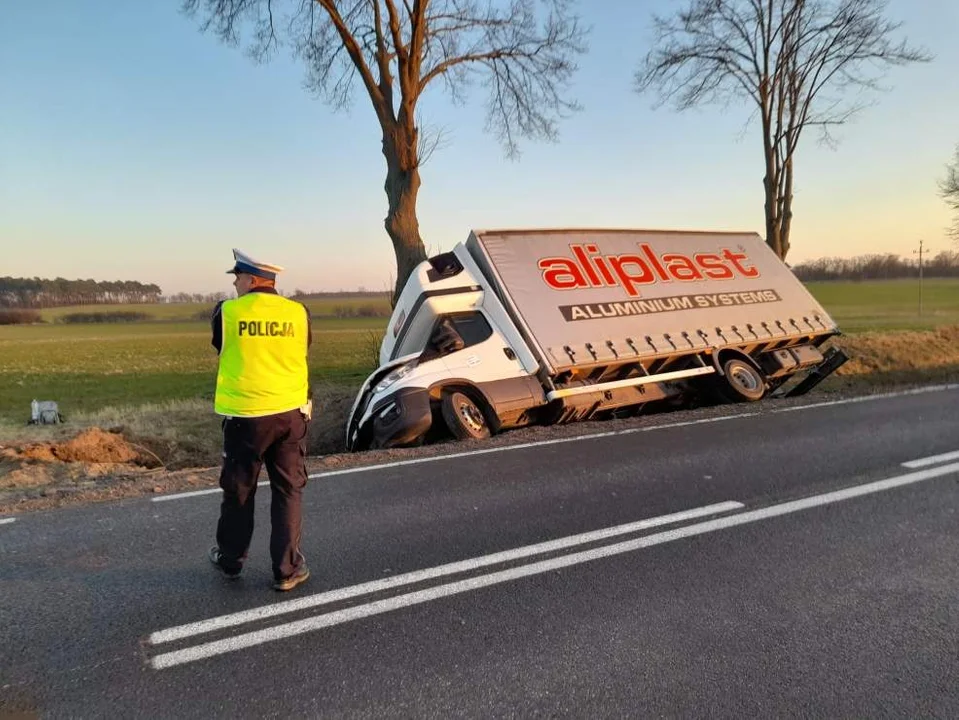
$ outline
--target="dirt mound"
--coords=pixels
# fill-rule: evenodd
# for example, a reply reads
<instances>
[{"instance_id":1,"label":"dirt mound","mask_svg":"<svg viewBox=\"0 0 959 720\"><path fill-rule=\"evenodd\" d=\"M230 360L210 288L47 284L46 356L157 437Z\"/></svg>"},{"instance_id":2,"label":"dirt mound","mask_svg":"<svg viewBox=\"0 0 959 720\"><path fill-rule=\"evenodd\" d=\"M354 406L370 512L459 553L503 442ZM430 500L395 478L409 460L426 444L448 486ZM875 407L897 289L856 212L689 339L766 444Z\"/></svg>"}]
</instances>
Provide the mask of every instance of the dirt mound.
<instances>
[{"instance_id":1,"label":"dirt mound","mask_svg":"<svg viewBox=\"0 0 959 720\"><path fill-rule=\"evenodd\" d=\"M18 450L14 449L5 451L4 455L12 459L16 459L35 460L45 462L55 462L57 459L53 452L53 447L47 444L33 444Z\"/></svg>"},{"instance_id":2,"label":"dirt mound","mask_svg":"<svg viewBox=\"0 0 959 720\"><path fill-rule=\"evenodd\" d=\"M138 450L133 447L119 435L106 432L98 428L92 428L83 432L71 440L54 448L53 452L58 459L67 462L119 463L136 462L140 455Z\"/></svg>"},{"instance_id":3,"label":"dirt mound","mask_svg":"<svg viewBox=\"0 0 959 720\"><path fill-rule=\"evenodd\" d=\"M70 462L150 465L155 463L154 459L144 455L141 451L118 434L108 432L95 427L83 431L75 437L62 443L36 443L17 448L7 449L2 452L6 458L20 460L33 460L43 462Z\"/></svg>"}]
</instances>

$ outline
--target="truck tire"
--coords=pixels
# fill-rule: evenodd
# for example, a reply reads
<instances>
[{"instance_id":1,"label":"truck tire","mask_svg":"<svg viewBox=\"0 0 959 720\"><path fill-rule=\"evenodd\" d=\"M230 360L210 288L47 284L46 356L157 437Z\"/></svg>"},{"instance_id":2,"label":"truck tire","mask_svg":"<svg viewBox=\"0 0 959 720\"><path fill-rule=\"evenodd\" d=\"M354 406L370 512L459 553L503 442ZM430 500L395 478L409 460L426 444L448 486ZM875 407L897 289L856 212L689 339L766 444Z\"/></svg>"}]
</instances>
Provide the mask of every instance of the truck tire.
<instances>
[{"instance_id":1,"label":"truck tire","mask_svg":"<svg viewBox=\"0 0 959 720\"><path fill-rule=\"evenodd\" d=\"M489 438L491 434L490 427L482 410L469 396L462 392L456 391L443 394L441 405L441 409L444 420L450 431L456 439L482 439Z\"/></svg>"},{"instance_id":2,"label":"truck tire","mask_svg":"<svg viewBox=\"0 0 959 720\"><path fill-rule=\"evenodd\" d=\"M765 380L757 369L749 363L739 358L732 358L723 363L724 376L721 380L719 390L722 396L729 402L755 402L761 400L765 394L766 388Z\"/></svg>"}]
</instances>

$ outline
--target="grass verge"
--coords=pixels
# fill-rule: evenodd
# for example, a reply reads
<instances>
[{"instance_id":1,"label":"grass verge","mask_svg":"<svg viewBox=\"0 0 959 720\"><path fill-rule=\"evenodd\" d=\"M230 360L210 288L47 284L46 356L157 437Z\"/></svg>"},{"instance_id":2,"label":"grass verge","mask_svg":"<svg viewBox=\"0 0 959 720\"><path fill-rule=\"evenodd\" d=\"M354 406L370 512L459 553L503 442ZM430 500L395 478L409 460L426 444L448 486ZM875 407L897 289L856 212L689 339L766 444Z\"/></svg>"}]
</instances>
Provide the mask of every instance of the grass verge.
<instances>
[{"instance_id":1,"label":"grass verge","mask_svg":"<svg viewBox=\"0 0 959 720\"><path fill-rule=\"evenodd\" d=\"M35 427L0 420L0 512L35 509L77 502L215 485L222 444L219 418L213 413L211 400L194 398L75 412L67 425ZM959 325L923 331L872 332L834 339L852 359L815 391L825 396L870 393L904 386L959 381ZM344 451L344 429L358 383L351 381L315 384L315 412L308 445L310 455L332 455ZM68 455L82 462L63 462ZM85 430L91 435L78 440Z\"/></svg>"}]
</instances>

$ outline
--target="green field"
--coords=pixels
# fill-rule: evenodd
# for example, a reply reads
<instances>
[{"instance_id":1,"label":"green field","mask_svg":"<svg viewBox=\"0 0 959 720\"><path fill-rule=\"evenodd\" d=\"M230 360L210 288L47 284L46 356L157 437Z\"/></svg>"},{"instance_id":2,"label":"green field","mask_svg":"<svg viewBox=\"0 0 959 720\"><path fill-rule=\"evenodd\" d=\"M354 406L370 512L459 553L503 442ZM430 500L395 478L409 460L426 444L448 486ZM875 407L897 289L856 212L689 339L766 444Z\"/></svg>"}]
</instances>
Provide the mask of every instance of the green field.
<instances>
[{"instance_id":1,"label":"green field","mask_svg":"<svg viewBox=\"0 0 959 720\"><path fill-rule=\"evenodd\" d=\"M93 411L104 407L136 405L174 399L199 398L212 399L218 357L210 344L210 330L207 322L175 323L171 322L110 325L64 325L0 326L0 420L19 422L28 419L31 399L58 400L64 413ZM376 365L376 348L386 323L384 319L314 320L310 361L312 383L358 386Z\"/></svg>"},{"instance_id":2,"label":"green field","mask_svg":"<svg viewBox=\"0 0 959 720\"><path fill-rule=\"evenodd\" d=\"M926 279L923 283L923 313L919 316L919 280L808 283L807 287L847 334L878 330L918 330L959 324L959 279Z\"/></svg>"},{"instance_id":3,"label":"green field","mask_svg":"<svg viewBox=\"0 0 959 720\"><path fill-rule=\"evenodd\" d=\"M75 313L94 313L125 312L142 313L149 316L151 320L159 322L192 322L209 316L214 306L212 303L162 303L158 304L141 304L72 306L43 309L39 311L43 321L49 323L58 323L64 316ZM351 308L355 313L369 307L383 318L390 316L389 296L385 293L380 295L348 295L302 300L303 304L307 306L314 318L330 318L343 314L342 309Z\"/></svg>"},{"instance_id":4,"label":"green field","mask_svg":"<svg viewBox=\"0 0 959 720\"><path fill-rule=\"evenodd\" d=\"M109 406L134 406L174 399L200 398L212 400L217 359L210 343L209 323L190 319L209 312L211 306L182 304L176 305L114 306L110 308L62 308L42 311L48 324L29 326L0 326L0 420L16 424L27 421L31 399L57 400L65 414L96 410ZM924 315L918 316L918 282L912 281L810 284L810 289L848 335L873 330L927 329L945 325L959 325L959 280L928 280L924 286ZM343 299L308 301L314 316L314 342L310 353L311 381L319 385L333 385L355 389L375 366L375 349L387 323L386 318L331 318L336 307L345 305ZM113 324L67 325L49 322L68 312L92 312L98 309L149 312L156 318L155 322ZM354 308L374 301L367 297L351 299Z\"/></svg>"}]
</instances>

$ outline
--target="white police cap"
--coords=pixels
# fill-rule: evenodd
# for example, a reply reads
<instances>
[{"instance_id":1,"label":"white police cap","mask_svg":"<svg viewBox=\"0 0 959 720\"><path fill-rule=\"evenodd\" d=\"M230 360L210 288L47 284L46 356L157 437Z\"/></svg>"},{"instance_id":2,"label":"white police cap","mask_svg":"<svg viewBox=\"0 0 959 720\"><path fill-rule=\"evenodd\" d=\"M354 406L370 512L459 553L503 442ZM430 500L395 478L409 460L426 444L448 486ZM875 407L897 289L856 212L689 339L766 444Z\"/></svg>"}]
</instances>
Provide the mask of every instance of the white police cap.
<instances>
[{"instance_id":1,"label":"white police cap","mask_svg":"<svg viewBox=\"0 0 959 720\"><path fill-rule=\"evenodd\" d=\"M283 267L276 265L255 260L238 249L234 248L233 253L235 261L235 266L226 272L229 274L234 274L243 273L253 275L271 280L275 280L277 274L283 271Z\"/></svg>"}]
</instances>

